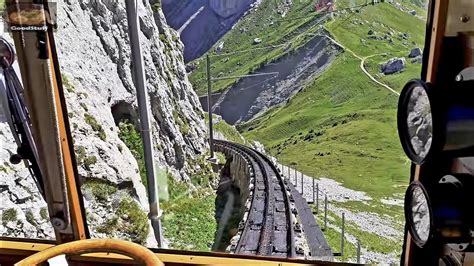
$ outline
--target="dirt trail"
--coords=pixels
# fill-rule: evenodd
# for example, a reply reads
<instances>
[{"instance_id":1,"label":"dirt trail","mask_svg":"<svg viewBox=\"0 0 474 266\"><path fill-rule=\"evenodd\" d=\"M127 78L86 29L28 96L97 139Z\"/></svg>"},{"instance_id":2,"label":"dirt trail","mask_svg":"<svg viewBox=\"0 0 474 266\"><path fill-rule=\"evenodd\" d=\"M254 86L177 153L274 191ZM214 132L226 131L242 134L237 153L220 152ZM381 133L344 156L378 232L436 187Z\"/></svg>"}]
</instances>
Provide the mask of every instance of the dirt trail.
<instances>
[{"instance_id":1,"label":"dirt trail","mask_svg":"<svg viewBox=\"0 0 474 266\"><path fill-rule=\"evenodd\" d=\"M360 65L360 69L373 81L379 85L383 87L394 94L398 96L401 94L389 86L381 82L376 79L366 70L364 65L366 60L372 57L380 55L384 55L385 53L376 54L365 57L362 57L358 55L348 48L341 44L331 37L326 35L323 35L327 38L340 47L346 51L350 53L361 61Z\"/></svg>"}]
</instances>

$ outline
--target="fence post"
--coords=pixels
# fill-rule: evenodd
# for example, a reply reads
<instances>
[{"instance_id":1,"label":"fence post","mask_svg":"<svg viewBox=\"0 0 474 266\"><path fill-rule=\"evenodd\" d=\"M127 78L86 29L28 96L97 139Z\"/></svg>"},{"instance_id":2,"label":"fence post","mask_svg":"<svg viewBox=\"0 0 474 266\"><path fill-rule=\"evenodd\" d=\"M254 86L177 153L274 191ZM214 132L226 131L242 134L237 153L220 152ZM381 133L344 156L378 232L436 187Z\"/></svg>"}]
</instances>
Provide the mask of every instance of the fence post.
<instances>
[{"instance_id":1,"label":"fence post","mask_svg":"<svg viewBox=\"0 0 474 266\"><path fill-rule=\"evenodd\" d=\"M328 229L327 228L327 203L328 205L327 197L327 193L325 196L325 201L324 216L324 230Z\"/></svg>"},{"instance_id":2,"label":"fence post","mask_svg":"<svg viewBox=\"0 0 474 266\"><path fill-rule=\"evenodd\" d=\"M291 183L290 169L288 165L287 167L288 177L289 182Z\"/></svg>"},{"instance_id":3,"label":"fence post","mask_svg":"<svg viewBox=\"0 0 474 266\"><path fill-rule=\"evenodd\" d=\"M294 171L295 179L295 187L297 191L297 183L298 185L297 180L297 171L295 167Z\"/></svg>"},{"instance_id":4,"label":"fence post","mask_svg":"<svg viewBox=\"0 0 474 266\"><path fill-rule=\"evenodd\" d=\"M342 213L342 219L341 236L341 257L345 256L344 255L344 245L345 237L344 239L345 231L345 213Z\"/></svg>"},{"instance_id":5,"label":"fence post","mask_svg":"<svg viewBox=\"0 0 474 266\"><path fill-rule=\"evenodd\" d=\"M303 197L304 198L305 198L304 193L304 176L302 172L300 172L301 174L301 194Z\"/></svg>"},{"instance_id":6,"label":"fence post","mask_svg":"<svg viewBox=\"0 0 474 266\"><path fill-rule=\"evenodd\" d=\"M313 177L312 182L312 199L314 205L315 203L315 180Z\"/></svg>"},{"instance_id":7,"label":"fence post","mask_svg":"<svg viewBox=\"0 0 474 266\"><path fill-rule=\"evenodd\" d=\"M316 186L316 213L319 213L319 183L317 183Z\"/></svg>"},{"instance_id":8,"label":"fence post","mask_svg":"<svg viewBox=\"0 0 474 266\"><path fill-rule=\"evenodd\" d=\"M361 250L360 240L357 240L357 263L360 264Z\"/></svg>"}]
</instances>

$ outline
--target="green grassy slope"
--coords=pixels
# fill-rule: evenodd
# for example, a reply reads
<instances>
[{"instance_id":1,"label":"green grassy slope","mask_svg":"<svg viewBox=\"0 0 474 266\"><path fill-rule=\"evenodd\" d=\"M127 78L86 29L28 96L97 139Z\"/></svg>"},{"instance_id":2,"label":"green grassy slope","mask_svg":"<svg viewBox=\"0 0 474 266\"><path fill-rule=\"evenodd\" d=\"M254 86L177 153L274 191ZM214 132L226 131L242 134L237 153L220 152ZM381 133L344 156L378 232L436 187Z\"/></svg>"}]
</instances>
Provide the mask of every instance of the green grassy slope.
<instances>
[{"instance_id":1,"label":"green grassy slope","mask_svg":"<svg viewBox=\"0 0 474 266\"><path fill-rule=\"evenodd\" d=\"M211 58L212 66L211 70L213 77L220 76L231 76L247 74L258 68L262 64L270 62L274 59L278 58L285 53L303 44L309 40L310 36L306 35L301 35L302 28L315 32L314 17L320 17L313 9L313 1L307 0L293 1L292 7L283 19L278 10L282 10L283 0L264 0L258 8L235 25L234 29L229 32L220 40L224 42L224 48L222 53L232 52L250 49L252 51L246 53L236 54L229 56L219 56ZM192 62L197 65L197 69L191 74L190 79L195 89L199 95L205 94L207 86L206 79L206 62L204 57L203 57ZM221 91L233 84L237 80L222 80L213 83L213 91ZM273 45L278 45L285 44L291 41L291 46L287 46L271 49L257 49ZM257 44L253 43L254 38L261 38L263 43ZM215 54L214 49L211 49L211 54ZM285 48L291 48L286 51Z\"/></svg>"},{"instance_id":2,"label":"green grassy slope","mask_svg":"<svg viewBox=\"0 0 474 266\"><path fill-rule=\"evenodd\" d=\"M360 73L359 60L346 53L338 58L335 62L321 77L290 101L290 103L273 115L266 116L255 123L246 126L253 129L244 133L246 137L262 141L271 152L287 164L293 164L308 175L317 176L326 176L343 182L346 187L369 192L371 196L380 197L400 192L399 188L393 185L405 184L408 166L405 162L405 157L399 145L396 129L396 112L395 108L397 100L391 93L371 82L367 77Z\"/></svg>"},{"instance_id":3,"label":"green grassy slope","mask_svg":"<svg viewBox=\"0 0 474 266\"><path fill-rule=\"evenodd\" d=\"M376 199L403 193L409 171L409 164L400 146L396 129L396 115L397 97L371 81L359 68L360 60L346 52L340 56L326 72L304 90L292 99L287 106L270 112L242 128L246 137L263 142L269 150L287 164L297 164L296 167L309 175L318 176L326 176L342 182L346 187L367 192ZM406 56L412 47L423 45L424 21L401 11L388 3L365 7L358 12L350 12L336 17L334 21L327 23L326 27L336 40L359 56L364 57L381 53L389 53L386 58L375 57L367 59L368 71L376 73L379 61L386 61L393 56ZM408 79L419 76L421 65L412 65L408 64L408 69L403 73L379 79L398 90ZM371 29L381 36L388 32L392 32L392 44L385 40L370 40L367 33ZM338 6L349 6L349 1L339 1ZM408 33L408 40L401 38L400 33Z\"/></svg>"}]
</instances>

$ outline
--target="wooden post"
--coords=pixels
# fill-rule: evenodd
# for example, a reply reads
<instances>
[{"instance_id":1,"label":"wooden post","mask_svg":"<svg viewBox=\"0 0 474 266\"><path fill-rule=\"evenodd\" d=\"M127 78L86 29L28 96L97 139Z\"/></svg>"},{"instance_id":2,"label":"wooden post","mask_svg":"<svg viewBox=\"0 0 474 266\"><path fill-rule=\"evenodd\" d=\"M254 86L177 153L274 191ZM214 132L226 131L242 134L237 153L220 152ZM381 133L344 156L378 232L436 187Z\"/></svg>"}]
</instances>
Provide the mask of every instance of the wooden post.
<instances>
[{"instance_id":1,"label":"wooden post","mask_svg":"<svg viewBox=\"0 0 474 266\"><path fill-rule=\"evenodd\" d=\"M344 239L345 231L345 213L342 213L342 219L341 236L341 257L345 256L344 255L344 245L345 237Z\"/></svg>"},{"instance_id":2,"label":"wooden post","mask_svg":"<svg viewBox=\"0 0 474 266\"><path fill-rule=\"evenodd\" d=\"M288 165L287 167L288 177L289 182L291 183L290 169Z\"/></svg>"},{"instance_id":3,"label":"wooden post","mask_svg":"<svg viewBox=\"0 0 474 266\"><path fill-rule=\"evenodd\" d=\"M320 212L319 211L319 183L317 183L316 186L316 213Z\"/></svg>"},{"instance_id":4,"label":"wooden post","mask_svg":"<svg viewBox=\"0 0 474 266\"><path fill-rule=\"evenodd\" d=\"M327 203L328 205L327 197L327 193L325 196L325 201L324 216L324 230L328 229L327 228Z\"/></svg>"},{"instance_id":5,"label":"wooden post","mask_svg":"<svg viewBox=\"0 0 474 266\"><path fill-rule=\"evenodd\" d=\"M300 171L301 175L301 194L303 197L304 198L305 198L304 193L304 179L302 171L301 173Z\"/></svg>"},{"instance_id":6,"label":"wooden post","mask_svg":"<svg viewBox=\"0 0 474 266\"><path fill-rule=\"evenodd\" d=\"M357 263L360 264L361 250L360 240L357 240Z\"/></svg>"},{"instance_id":7,"label":"wooden post","mask_svg":"<svg viewBox=\"0 0 474 266\"><path fill-rule=\"evenodd\" d=\"M297 181L297 171L295 167L294 172L294 174L295 178L294 176L295 182L295 187L297 191L298 182Z\"/></svg>"}]
</instances>

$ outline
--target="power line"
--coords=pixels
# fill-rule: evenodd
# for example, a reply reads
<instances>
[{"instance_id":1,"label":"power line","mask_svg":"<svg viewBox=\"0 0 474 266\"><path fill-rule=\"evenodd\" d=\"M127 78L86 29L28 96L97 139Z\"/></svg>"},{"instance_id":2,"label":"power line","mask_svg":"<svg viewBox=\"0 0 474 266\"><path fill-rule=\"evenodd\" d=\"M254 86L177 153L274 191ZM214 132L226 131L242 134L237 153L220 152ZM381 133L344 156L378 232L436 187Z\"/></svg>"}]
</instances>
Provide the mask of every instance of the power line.
<instances>
[{"instance_id":1,"label":"power line","mask_svg":"<svg viewBox=\"0 0 474 266\"><path fill-rule=\"evenodd\" d=\"M276 76L280 73L278 72L267 72L269 73L264 73L252 74L236 76L227 76L223 77L211 78L212 81L222 80L235 79L251 77L265 76L270 75L274 75Z\"/></svg>"},{"instance_id":2,"label":"power line","mask_svg":"<svg viewBox=\"0 0 474 266\"><path fill-rule=\"evenodd\" d=\"M268 46L252 48L241 50L225 53L218 53L210 54L210 57L215 57L226 56L243 53L259 50L271 49L283 47L293 42L289 41L282 44L276 45L268 45ZM368 2L360 5L356 5L345 8L334 10L321 12L316 15L297 17L296 18L277 20L276 22L288 21L301 19L306 18L317 18L319 15L324 14L328 14L340 11L353 9L356 8L360 8L360 9L369 5L373 5L376 3L374 2L368 3ZM295 37L294 39L298 38L307 34L306 32Z\"/></svg>"},{"instance_id":3,"label":"power line","mask_svg":"<svg viewBox=\"0 0 474 266\"><path fill-rule=\"evenodd\" d=\"M323 11L320 12L315 15L297 17L285 19L278 20L275 22L289 21L302 19L307 18L316 18L318 15L335 13L335 12L353 9L356 8L361 8L370 5L372 5L376 2L372 3L368 3L357 5L352 6L340 9Z\"/></svg>"}]
</instances>

